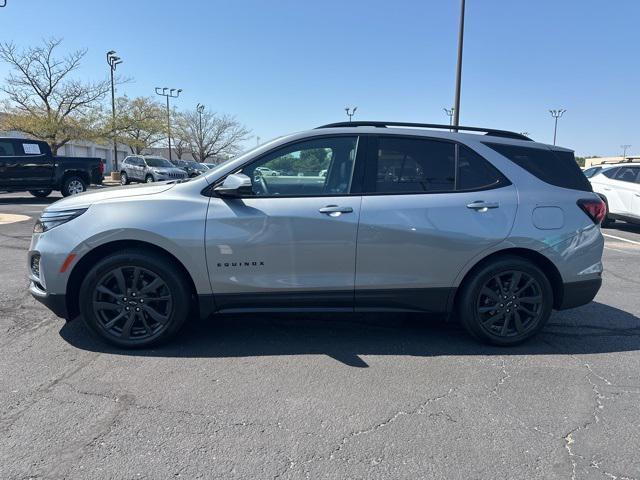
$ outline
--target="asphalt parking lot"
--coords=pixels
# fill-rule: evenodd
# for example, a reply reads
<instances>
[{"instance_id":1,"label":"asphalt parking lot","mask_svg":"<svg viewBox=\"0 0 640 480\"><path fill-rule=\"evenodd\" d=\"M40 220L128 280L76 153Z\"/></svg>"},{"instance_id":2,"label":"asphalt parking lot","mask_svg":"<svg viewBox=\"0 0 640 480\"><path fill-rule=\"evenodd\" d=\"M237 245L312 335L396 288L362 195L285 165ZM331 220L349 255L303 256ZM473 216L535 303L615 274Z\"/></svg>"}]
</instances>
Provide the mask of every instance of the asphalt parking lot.
<instances>
[{"instance_id":1,"label":"asphalt parking lot","mask_svg":"<svg viewBox=\"0 0 640 480\"><path fill-rule=\"evenodd\" d=\"M239 478L532 479L536 478L615 479L640 478L640 228L623 224L605 230L605 284L593 303L577 309L555 313L542 334L522 347L503 349L476 344L458 326L407 315L224 316L207 322L192 321L176 341L158 349L133 352L111 349L90 336L80 321L65 323L32 299L27 290L25 255L35 220L49 200L36 199L26 194L0 194L0 445L0 479L96 479ZM2 224L2 213L29 217L23 221Z\"/></svg>"}]
</instances>

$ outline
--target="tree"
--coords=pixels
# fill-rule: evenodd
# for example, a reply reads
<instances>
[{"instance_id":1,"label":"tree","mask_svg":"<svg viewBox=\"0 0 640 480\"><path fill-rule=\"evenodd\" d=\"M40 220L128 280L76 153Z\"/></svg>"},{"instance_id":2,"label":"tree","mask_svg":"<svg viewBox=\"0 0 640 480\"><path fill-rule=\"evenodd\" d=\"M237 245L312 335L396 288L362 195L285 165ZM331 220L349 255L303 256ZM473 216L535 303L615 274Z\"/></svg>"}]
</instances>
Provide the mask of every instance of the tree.
<instances>
[{"instance_id":1,"label":"tree","mask_svg":"<svg viewBox=\"0 0 640 480\"><path fill-rule=\"evenodd\" d=\"M171 113L171 132L172 148L175 153L177 158L180 160L184 154L190 152L190 143L189 141L187 123L184 114L178 111L174 108Z\"/></svg>"},{"instance_id":2,"label":"tree","mask_svg":"<svg viewBox=\"0 0 640 480\"><path fill-rule=\"evenodd\" d=\"M200 115L198 111L184 112L181 128L183 138L187 139L190 151L196 161L205 162L211 158L233 156L240 151L241 143L248 139L250 131L238 122L234 117L226 115L219 115L214 112L204 112Z\"/></svg>"},{"instance_id":3,"label":"tree","mask_svg":"<svg viewBox=\"0 0 640 480\"><path fill-rule=\"evenodd\" d=\"M3 103L4 108L8 114L3 118L3 129L19 131L44 140L49 144L54 154L63 146L71 140L91 140L100 135L98 128L101 116L101 101L110 88L110 82L106 80L95 82L86 81L73 78L73 74L88 51L78 50L69 54L63 58L56 57L56 50L62 42L59 38L45 41L43 46L20 50L11 42L0 43L0 60L8 64L12 71L0 89L7 97Z\"/></svg>"},{"instance_id":4,"label":"tree","mask_svg":"<svg viewBox=\"0 0 640 480\"><path fill-rule=\"evenodd\" d=\"M125 96L116 99L116 135L118 142L127 145L133 154L140 154L147 148L151 147L161 141L166 135L166 119L164 107L150 97L139 97L131 99ZM105 117L104 123L109 125L112 119Z\"/></svg>"}]
</instances>

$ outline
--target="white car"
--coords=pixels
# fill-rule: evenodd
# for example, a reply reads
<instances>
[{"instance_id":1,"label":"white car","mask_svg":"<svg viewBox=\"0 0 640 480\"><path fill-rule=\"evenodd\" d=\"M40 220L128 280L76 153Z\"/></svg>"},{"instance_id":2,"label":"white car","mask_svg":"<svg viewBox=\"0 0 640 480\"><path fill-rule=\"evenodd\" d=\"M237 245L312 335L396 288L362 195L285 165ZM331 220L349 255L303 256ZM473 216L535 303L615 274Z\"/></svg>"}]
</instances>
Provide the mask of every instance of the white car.
<instances>
[{"instance_id":1,"label":"white car","mask_svg":"<svg viewBox=\"0 0 640 480\"><path fill-rule=\"evenodd\" d=\"M632 223L640 223L640 163L625 163L604 166L589 178L594 191L601 196L607 207L607 215L603 225L611 224L616 220L621 220Z\"/></svg>"}]
</instances>

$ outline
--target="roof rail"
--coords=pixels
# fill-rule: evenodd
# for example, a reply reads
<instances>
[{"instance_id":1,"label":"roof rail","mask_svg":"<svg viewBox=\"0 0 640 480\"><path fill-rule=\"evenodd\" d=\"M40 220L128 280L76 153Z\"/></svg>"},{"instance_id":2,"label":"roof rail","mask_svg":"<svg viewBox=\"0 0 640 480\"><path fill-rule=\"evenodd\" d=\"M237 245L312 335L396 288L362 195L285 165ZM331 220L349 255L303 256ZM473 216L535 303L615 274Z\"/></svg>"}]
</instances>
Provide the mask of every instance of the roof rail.
<instances>
[{"instance_id":1,"label":"roof rail","mask_svg":"<svg viewBox=\"0 0 640 480\"><path fill-rule=\"evenodd\" d=\"M477 127L455 126L439 124L414 123L406 122L365 121L364 121L354 121L350 122L340 122L323 125L316 129L344 127L363 127L365 126L383 128L390 127L409 127L433 129L443 129L453 131L461 131L483 132L487 135L523 140L532 141L529 137L519 133L509 131L486 128Z\"/></svg>"}]
</instances>

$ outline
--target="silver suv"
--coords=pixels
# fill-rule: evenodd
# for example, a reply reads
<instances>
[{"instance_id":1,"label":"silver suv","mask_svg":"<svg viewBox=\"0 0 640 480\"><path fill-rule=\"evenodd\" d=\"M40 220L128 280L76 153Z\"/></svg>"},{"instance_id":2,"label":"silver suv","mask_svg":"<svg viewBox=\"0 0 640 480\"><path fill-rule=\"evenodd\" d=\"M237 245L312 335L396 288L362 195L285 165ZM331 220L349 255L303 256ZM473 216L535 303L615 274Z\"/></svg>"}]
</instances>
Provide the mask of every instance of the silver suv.
<instances>
[{"instance_id":1,"label":"silver suv","mask_svg":"<svg viewBox=\"0 0 640 480\"><path fill-rule=\"evenodd\" d=\"M36 224L28 256L30 292L62 318L72 319L80 314L89 328L111 343L125 347L149 346L175 335L188 318L220 312L328 311L365 312L421 312L459 319L469 332L483 341L507 346L530 338L544 326L553 309L566 309L591 302L601 285L603 240L599 225L606 210L577 165L572 151L537 143L517 133L466 127L450 133L449 126L371 122L338 123L276 139L188 181L106 189L63 199L47 207ZM279 175L263 175L266 168Z\"/></svg>"},{"instance_id":2,"label":"silver suv","mask_svg":"<svg viewBox=\"0 0 640 480\"><path fill-rule=\"evenodd\" d=\"M122 185L126 185L133 181L149 183L168 180L180 180L187 177L186 172L182 169L175 166L167 159L160 157L136 155L126 157L122 163L120 172Z\"/></svg>"}]
</instances>

